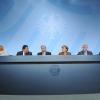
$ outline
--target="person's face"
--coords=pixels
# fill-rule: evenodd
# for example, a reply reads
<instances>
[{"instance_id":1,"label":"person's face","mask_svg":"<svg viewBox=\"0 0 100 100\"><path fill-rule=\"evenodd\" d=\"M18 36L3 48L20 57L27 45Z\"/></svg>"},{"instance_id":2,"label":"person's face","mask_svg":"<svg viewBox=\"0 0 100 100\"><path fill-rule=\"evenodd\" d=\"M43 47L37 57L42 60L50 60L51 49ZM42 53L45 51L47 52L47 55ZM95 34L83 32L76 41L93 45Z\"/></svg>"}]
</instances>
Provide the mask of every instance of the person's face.
<instances>
[{"instance_id":1,"label":"person's face","mask_svg":"<svg viewBox=\"0 0 100 100\"><path fill-rule=\"evenodd\" d=\"M46 47L41 47L41 51L43 52L46 52Z\"/></svg>"},{"instance_id":2,"label":"person's face","mask_svg":"<svg viewBox=\"0 0 100 100\"><path fill-rule=\"evenodd\" d=\"M29 51L28 47L26 47L23 51L26 53L30 52Z\"/></svg>"},{"instance_id":3,"label":"person's face","mask_svg":"<svg viewBox=\"0 0 100 100\"><path fill-rule=\"evenodd\" d=\"M2 47L0 47L0 51L4 51L4 48Z\"/></svg>"},{"instance_id":4,"label":"person's face","mask_svg":"<svg viewBox=\"0 0 100 100\"><path fill-rule=\"evenodd\" d=\"M83 47L83 51L87 51L88 49L88 45L83 45L82 49Z\"/></svg>"},{"instance_id":5,"label":"person's face","mask_svg":"<svg viewBox=\"0 0 100 100\"><path fill-rule=\"evenodd\" d=\"M62 47L62 52L67 52L67 49L64 47Z\"/></svg>"}]
</instances>

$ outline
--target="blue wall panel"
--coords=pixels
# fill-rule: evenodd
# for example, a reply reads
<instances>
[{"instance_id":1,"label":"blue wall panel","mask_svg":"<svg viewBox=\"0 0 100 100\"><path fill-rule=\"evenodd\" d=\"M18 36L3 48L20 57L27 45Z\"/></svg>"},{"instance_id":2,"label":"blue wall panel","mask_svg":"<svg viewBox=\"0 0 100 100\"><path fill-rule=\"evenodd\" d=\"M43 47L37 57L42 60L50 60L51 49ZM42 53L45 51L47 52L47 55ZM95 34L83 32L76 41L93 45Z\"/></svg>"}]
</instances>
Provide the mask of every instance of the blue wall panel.
<instances>
[{"instance_id":1,"label":"blue wall panel","mask_svg":"<svg viewBox=\"0 0 100 100\"><path fill-rule=\"evenodd\" d=\"M77 54L77 52L81 49L81 45L84 43L88 43L89 45L90 50L92 50L96 55L99 51L100 49L99 41L100 43L100 4L99 0L0 0L0 44L3 44L7 49L9 53L15 55L17 51L21 50L22 45L25 44L29 45L30 49L33 53L35 55L40 49L40 45L44 43L47 47L54 55L59 53L58 52L61 50L60 46L64 44L68 45L72 54Z\"/></svg>"}]
</instances>

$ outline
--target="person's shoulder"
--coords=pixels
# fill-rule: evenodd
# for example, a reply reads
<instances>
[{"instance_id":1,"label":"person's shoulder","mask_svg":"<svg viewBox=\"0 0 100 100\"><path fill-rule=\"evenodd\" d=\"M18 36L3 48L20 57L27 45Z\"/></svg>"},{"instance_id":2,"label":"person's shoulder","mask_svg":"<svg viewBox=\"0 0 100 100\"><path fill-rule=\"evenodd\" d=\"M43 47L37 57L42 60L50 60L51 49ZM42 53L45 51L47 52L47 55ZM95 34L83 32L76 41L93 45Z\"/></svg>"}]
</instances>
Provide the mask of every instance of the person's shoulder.
<instances>
[{"instance_id":1,"label":"person's shoulder","mask_svg":"<svg viewBox=\"0 0 100 100\"><path fill-rule=\"evenodd\" d=\"M79 51L77 55L81 55L83 52L84 51Z\"/></svg>"},{"instance_id":2,"label":"person's shoulder","mask_svg":"<svg viewBox=\"0 0 100 100\"><path fill-rule=\"evenodd\" d=\"M29 52L30 55L32 55L32 52Z\"/></svg>"},{"instance_id":3,"label":"person's shoulder","mask_svg":"<svg viewBox=\"0 0 100 100\"><path fill-rule=\"evenodd\" d=\"M93 52L92 51L88 51L88 53L93 54Z\"/></svg>"},{"instance_id":4,"label":"person's shoulder","mask_svg":"<svg viewBox=\"0 0 100 100\"><path fill-rule=\"evenodd\" d=\"M45 53L51 55L51 52L48 51Z\"/></svg>"},{"instance_id":5,"label":"person's shoulder","mask_svg":"<svg viewBox=\"0 0 100 100\"><path fill-rule=\"evenodd\" d=\"M59 52L59 55L63 55L63 52Z\"/></svg>"},{"instance_id":6,"label":"person's shoulder","mask_svg":"<svg viewBox=\"0 0 100 100\"><path fill-rule=\"evenodd\" d=\"M52 53L48 51L47 51L47 53Z\"/></svg>"},{"instance_id":7,"label":"person's shoulder","mask_svg":"<svg viewBox=\"0 0 100 100\"><path fill-rule=\"evenodd\" d=\"M67 52L68 55L71 55L71 52Z\"/></svg>"},{"instance_id":8,"label":"person's shoulder","mask_svg":"<svg viewBox=\"0 0 100 100\"><path fill-rule=\"evenodd\" d=\"M23 51L19 51L18 50L17 55L19 55L23 54Z\"/></svg>"},{"instance_id":9,"label":"person's shoulder","mask_svg":"<svg viewBox=\"0 0 100 100\"><path fill-rule=\"evenodd\" d=\"M87 51L91 53L93 52L91 51Z\"/></svg>"},{"instance_id":10,"label":"person's shoulder","mask_svg":"<svg viewBox=\"0 0 100 100\"><path fill-rule=\"evenodd\" d=\"M37 55L41 55L42 53L43 52L38 52Z\"/></svg>"}]
</instances>

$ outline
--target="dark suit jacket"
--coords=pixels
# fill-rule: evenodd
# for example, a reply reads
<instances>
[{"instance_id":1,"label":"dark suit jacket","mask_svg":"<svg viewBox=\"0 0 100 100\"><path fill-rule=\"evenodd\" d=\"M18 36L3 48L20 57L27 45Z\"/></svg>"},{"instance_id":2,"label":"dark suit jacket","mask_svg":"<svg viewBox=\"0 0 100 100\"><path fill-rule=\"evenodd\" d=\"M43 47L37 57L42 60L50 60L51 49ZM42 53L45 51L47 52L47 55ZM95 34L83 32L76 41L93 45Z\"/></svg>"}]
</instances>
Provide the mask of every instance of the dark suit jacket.
<instances>
[{"instance_id":1,"label":"dark suit jacket","mask_svg":"<svg viewBox=\"0 0 100 100\"><path fill-rule=\"evenodd\" d=\"M17 52L17 55L23 55L23 51L19 51L21 52ZM32 55L32 52L29 52L25 55Z\"/></svg>"},{"instance_id":2,"label":"dark suit jacket","mask_svg":"<svg viewBox=\"0 0 100 100\"><path fill-rule=\"evenodd\" d=\"M60 52L59 55L64 55L64 53L62 52ZM71 55L71 53L69 52L67 52L67 55Z\"/></svg>"},{"instance_id":3,"label":"dark suit jacket","mask_svg":"<svg viewBox=\"0 0 100 100\"><path fill-rule=\"evenodd\" d=\"M80 53L79 51L77 55L84 55L84 51L80 51ZM87 51L87 55L92 55L94 54L90 51Z\"/></svg>"},{"instance_id":4,"label":"dark suit jacket","mask_svg":"<svg viewBox=\"0 0 100 100\"><path fill-rule=\"evenodd\" d=\"M46 52L46 55L51 55L51 52ZM40 52L36 55L42 55L42 52Z\"/></svg>"}]
</instances>

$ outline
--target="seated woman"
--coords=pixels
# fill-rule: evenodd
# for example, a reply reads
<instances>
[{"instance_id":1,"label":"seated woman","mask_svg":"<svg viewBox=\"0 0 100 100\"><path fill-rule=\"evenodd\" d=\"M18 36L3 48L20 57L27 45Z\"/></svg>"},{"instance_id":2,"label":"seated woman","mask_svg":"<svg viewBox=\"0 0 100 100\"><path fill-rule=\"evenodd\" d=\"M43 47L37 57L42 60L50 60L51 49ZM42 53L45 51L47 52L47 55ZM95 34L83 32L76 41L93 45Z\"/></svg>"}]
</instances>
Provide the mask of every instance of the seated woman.
<instances>
[{"instance_id":1,"label":"seated woman","mask_svg":"<svg viewBox=\"0 0 100 100\"><path fill-rule=\"evenodd\" d=\"M0 45L0 56L7 56L8 54L5 49L4 46Z\"/></svg>"},{"instance_id":2,"label":"seated woman","mask_svg":"<svg viewBox=\"0 0 100 100\"><path fill-rule=\"evenodd\" d=\"M66 55L64 56L68 55L71 55L71 53L67 51L69 50L68 46L64 45L62 47L62 52L59 53L59 55Z\"/></svg>"}]
</instances>

